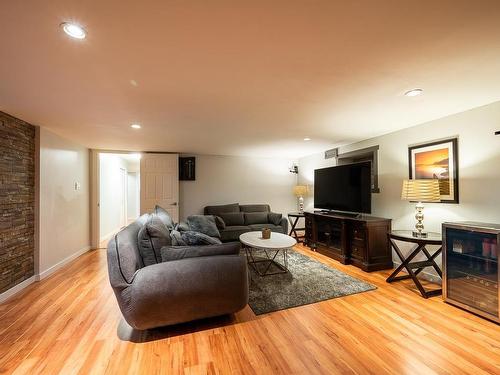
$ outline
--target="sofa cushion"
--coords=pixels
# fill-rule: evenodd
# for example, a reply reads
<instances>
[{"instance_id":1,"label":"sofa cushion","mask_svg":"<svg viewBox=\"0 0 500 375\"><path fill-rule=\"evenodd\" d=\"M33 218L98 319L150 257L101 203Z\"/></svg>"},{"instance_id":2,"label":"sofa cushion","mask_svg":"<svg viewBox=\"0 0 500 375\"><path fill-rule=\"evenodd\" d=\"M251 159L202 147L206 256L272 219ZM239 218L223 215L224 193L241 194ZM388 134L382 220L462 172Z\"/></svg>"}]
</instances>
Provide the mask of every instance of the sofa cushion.
<instances>
[{"instance_id":1,"label":"sofa cushion","mask_svg":"<svg viewBox=\"0 0 500 375\"><path fill-rule=\"evenodd\" d=\"M156 214L151 214L146 222L138 232L138 249L143 261L144 265L147 266L161 262L161 253L160 251L163 246L167 246L171 244L171 240L169 230L164 224L162 220Z\"/></svg>"},{"instance_id":2,"label":"sofa cushion","mask_svg":"<svg viewBox=\"0 0 500 375\"><path fill-rule=\"evenodd\" d=\"M253 225L249 225L249 226L252 231L259 231L265 228L268 228L272 230L270 231L276 232L283 233L283 228L280 226L279 226L272 224L251 224Z\"/></svg>"},{"instance_id":3,"label":"sofa cushion","mask_svg":"<svg viewBox=\"0 0 500 375\"><path fill-rule=\"evenodd\" d=\"M282 215L281 213L277 213L269 212L268 215L268 222L273 224L276 225L280 225L281 219L282 219Z\"/></svg>"},{"instance_id":4,"label":"sofa cushion","mask_svg":"<svg viewBox=\"0 0 500 375\"><path fill-rule=\"evenodd\" d=\"M234 203L232 204L208 206L207 205L204 209L204 214L207 215L216 215L221 216L218 214L222 213L233 212L239 212L240 210L239 205L238 203Z\"/></svg>"},{"instance_id":5,"label":"sofa cushion","mask_svg":"<svg viewBox=\"0 0 500 375\"><path fill-rule=\"evenodd\" d=\"M240 244L236 242L233 242L224 244L201 246L194 247L190 246L175 246L177 247L169 246L163 247L161 250L162 262L177 260L187 258L208 256L227 255L239 255L240 249Z\"/></svg>"},{"instance_id":6,"label":"sofa cushion","mask_svg":"<svg viewBox=\"0 0 500 375\"><path fill-rule=\"evenodd\" d=\"M170 232L171 241L171 245L174 246L185 246L186 244L183 239L180 232L176 230L174 230Z\"/></svg>"},{"instance_id":7,"label":"sofa cushion","mask_svg":"<svg viewBox=\"0 0 500 375\"><path fill-rule=\"evenodd\" d=\"M244 217L244 213L242 212L237 212L235 213L220 213L220 217L222 218L225 223L226 227L233 226L239 226L244 225L245 222Z\"/></svg>"},{"instance_id":8,"label":"sofa cushion","mask_svg":"<svg viewBox=\"0 0 500 375\"><path fill-rule=\"evenodd\" d=\"M269 212L270 210L270 206L267 204L250 204L246 205L239 205L241 213L242 212Z\"/></svg>"},{"instance_id":9,"label":"sofa cushion","mask_svg":"<svg viewBox=\"0 0 500 375\"><path fill-rule=\"evenodd\" d=\"M226 225L223 219L219 216L214 216L216 224L218 229L221 230L225 229Z\"/></svg>"},{"instance_id":10,"label":"sofa cushion","mask_svg":"<svg viewBox=\"0 0 500 375\"><path fill-rule=\"evenodd\" d=\"M252 212L246 213L245 211L244 215L245 221L245 225L258 224L263 224L268 223L268 213L266 212Z\"/></svg>"},{"instance_id":11,"label":"sofa cushion","mask_svg":"<svg viewBox=\"0 0 500 375\"><path fill-rule=\"evenodd\" d=\"M239 241L239 236L244 233L245 233L252 230L249 226L226 226L225 230L221 231L221 239L223 242L232 241Z\"/></svg>"},{"instance_id":12,"label":"sofa cushion","mask_svg":"<svg viewBox=\"0 0 500 375\"><path fill-rule=\"evenodd\" d=\"M209 236L203 233L194 231L186 231L181 233L181 237L185 243L189 246L211 245L218 244L222 243L218 238Z\"/></svg>"},{"instance_id":13,"label":"sofa cushion","mask_svg":"<svg viewBox=\"0 0 500 375\"><path fill-rule=\"evenodd\" d=\"M187 223L191 231L199 232L211 237L221 237L215 221L215 217L211 215L191 215L187 217Z\"/></svg>"},{"instance_id":14,"label":"sofa cushion","mask_svg":"<svg viewBox=\"0 0 500 375\"><path fill-rule=\"evenodd\" d=\"M156 204L154 211L154 212L160 219L169 230L173 230L175 226L175 225L170 215L166 210L161 207L157 205Z\"/></svg>"}]
</instances>

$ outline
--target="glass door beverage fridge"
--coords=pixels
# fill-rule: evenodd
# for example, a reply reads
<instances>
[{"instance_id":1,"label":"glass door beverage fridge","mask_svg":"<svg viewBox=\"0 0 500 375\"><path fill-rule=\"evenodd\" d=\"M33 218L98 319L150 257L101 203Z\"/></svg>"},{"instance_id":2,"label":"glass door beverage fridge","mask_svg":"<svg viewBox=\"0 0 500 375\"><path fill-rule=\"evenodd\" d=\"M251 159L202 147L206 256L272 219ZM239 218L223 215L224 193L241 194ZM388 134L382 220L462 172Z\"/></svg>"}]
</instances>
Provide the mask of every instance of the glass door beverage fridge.
<instances>
[{"instance_id":1,"label":"glass door beverage fridge","mask_svg":"<svg viewBox=\"0 0 500 375\"><path fill-rule=\"evenodd\" d=\"M499 309L499 265L498 261L500 238L500 225L474 222L462 222L458 223L443 223L443 296L445 301L457 306L494 321L500 324Z\"/></svg>"}]
</instances>

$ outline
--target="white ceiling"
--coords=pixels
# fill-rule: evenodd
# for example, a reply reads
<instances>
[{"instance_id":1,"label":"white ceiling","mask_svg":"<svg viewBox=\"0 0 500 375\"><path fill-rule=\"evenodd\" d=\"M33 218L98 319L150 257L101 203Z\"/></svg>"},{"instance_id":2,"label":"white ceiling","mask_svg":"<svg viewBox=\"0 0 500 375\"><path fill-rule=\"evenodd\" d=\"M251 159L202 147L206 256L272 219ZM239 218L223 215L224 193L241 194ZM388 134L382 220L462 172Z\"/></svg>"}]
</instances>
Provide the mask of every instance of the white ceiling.
<instances>
[{"instance_id":1,"label":"white ceiling","mask_svg":"<svg viewBox=\"0 0 500 375\"><path fill-rule=\"evenodd\" d=\"M460 0L268 1L253 1L78 0L24 1L2 1L0 29L0 109L90 147L106 149L168 151L216 154L297 157L326 149L334 145L364 139L500 100L500 0ZM59 28L60 23L67 20L80 22L87 29L88 37L82 41L69 39ZM414 87L425 88L424 96L405 98L402 93ZM142 123L142 130L131 130L130 123ZM305 136L313 138L309 143L302 140Z\"/></svg>"}]
</instances>

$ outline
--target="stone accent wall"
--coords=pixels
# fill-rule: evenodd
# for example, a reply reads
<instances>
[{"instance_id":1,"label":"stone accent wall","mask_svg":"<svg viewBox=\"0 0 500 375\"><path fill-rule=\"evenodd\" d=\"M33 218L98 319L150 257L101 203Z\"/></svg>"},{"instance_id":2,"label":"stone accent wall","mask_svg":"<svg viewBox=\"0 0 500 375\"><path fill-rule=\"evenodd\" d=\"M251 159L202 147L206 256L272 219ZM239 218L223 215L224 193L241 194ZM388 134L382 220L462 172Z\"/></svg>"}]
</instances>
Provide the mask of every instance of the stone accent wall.
<instances>
[{"instance_id":1,"label":"stone accent wall","mask_svg":"<svg viewBox=\"0 0 500 375\"><path fill-rule=\"evenodd\" d=\"M0 293L1 293L34 275L35 201L35 127L0 111Z\"/></svg>"}]
</instances>

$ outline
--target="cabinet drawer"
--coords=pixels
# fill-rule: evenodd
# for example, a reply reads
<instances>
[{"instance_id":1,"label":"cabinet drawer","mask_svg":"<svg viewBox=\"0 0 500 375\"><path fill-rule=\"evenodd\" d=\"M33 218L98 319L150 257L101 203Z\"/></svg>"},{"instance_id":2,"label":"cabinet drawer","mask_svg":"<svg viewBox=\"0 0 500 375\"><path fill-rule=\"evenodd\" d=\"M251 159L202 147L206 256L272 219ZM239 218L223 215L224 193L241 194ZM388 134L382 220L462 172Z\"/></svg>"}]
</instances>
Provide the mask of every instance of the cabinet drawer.
<instances>
[{"instance_id":1,"label":"cabinet drawer","mask_svg":"<svg viewBox=\"0 0 500 375\"><path fill-rule=\"evenodd\" d=\"M357 243L353 243L351 246L351 256L354 258L360 259L364 260L366 257L366 250L365 246L361 246L358 244Z\"/></svg>"},{"instance_id":2,"label":"cabinet drawer","mask_svg":"<svg viewBox=\"0 0 500 375\"><path fill-rule=\"evenodd\" d=\"M356 227L352 227L350 231L350 238L354 241L360 241L364 242L366 239L366 230L364 227L360 227L354 226Z\"/></svg>"}]
</instances>

